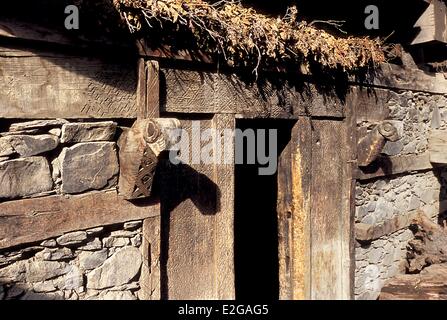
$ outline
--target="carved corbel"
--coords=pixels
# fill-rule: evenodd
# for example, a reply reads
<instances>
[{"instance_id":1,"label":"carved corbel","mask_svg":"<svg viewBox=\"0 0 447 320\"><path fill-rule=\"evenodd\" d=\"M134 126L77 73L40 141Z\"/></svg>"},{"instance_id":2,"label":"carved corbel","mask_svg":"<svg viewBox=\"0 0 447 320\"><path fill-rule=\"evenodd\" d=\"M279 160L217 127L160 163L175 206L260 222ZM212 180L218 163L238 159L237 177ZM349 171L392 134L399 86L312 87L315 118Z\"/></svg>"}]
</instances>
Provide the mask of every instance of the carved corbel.
<instances>
[{"instance_id":1,"label":"carved corbel","mask_svg":"<svg viewBox=\"0 0 447 320\"><path fill-rule=\"evenodd\" d=\"M136 120L132 127L123 132L118 142L119 148L120 171L119 184L119 194L128 200L147 197L151 195L153 180L161 152L167 150L177 142L176 139L180 135L173 135L171 130L180 129L180 124L179 120L172 118L156 118L154 119L140 119Z\"/></svg>"},{"instance_id":2,"label":"carved corbel","mask_svg":"<svg viewBox=\"0 0 447 320\"><path fill-rule=\"evenodd\" d=\"M357 147L358 161L358 165L362 167L368 166L370 164L377 158L388 140L393 142L399 139L398 131L393 124L389 121L383 121L375 127L364 137L359 141Z\"/></svg>"}]
</instances>

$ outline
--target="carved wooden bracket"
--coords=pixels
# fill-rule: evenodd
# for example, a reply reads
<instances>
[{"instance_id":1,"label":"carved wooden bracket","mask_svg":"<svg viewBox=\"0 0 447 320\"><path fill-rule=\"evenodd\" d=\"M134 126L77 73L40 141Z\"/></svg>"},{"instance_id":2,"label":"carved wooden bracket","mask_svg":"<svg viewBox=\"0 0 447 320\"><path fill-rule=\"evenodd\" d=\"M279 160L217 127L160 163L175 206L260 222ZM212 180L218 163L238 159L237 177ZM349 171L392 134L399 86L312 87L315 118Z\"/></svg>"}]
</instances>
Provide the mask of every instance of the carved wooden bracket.
<instances>
[{"instance_id":1,"label":"carved wooden bracket","mask_svg":"<svg viewBox=\"0 0 447 320\"><path fill-rule=\"evenodd\" d=\"M397 141L399 138L398 131L390 121L384 121L379 124L364 137L360 140L357 146L358 160L358 165L362 167L367 166L373 162L378 156L382 150L385 145L386 141Z\"/></svg>"},{"instance_id":2,"label":"carved wooden bracket","mask_svg":"<svg viewBox=\"0 0 447 320\"><path fill-rule=\"evenodd\" d=\"M136 120L132 127L123 132L118 142L119 148L120 171L119 184L119 194L127 200L148 197L151 195L152 185L156 167L158 163L160 153L168 149L178 141L174 140L176 135L171 134L173 130L180 129L180 124L179 120L172 118L155 118L153 119L140 119Z\"/></svg>"}]
</instances>

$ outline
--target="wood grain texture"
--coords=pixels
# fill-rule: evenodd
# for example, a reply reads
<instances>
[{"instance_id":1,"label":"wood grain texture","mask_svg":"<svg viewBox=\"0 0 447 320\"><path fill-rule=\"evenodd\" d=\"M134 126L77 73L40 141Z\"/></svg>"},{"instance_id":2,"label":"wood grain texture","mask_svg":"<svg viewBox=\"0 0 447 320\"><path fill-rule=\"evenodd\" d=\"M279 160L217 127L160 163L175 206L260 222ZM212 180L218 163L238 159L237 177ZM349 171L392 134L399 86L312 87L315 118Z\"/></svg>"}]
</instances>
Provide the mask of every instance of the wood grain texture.
<instances>
[{"instance_id":1,"label":"wood grain texture","mask_svg":"<svg viewBox=\"0 0 447 320\"><path fill-rule=\"evenodd\" d=\"M407 172L414 172L418 171L431 170L434 168L443 166L443 164L437 164L430 162L430 152L426 152L419 155L406 155L386 157L382 157L378 159L369 166L365 168L358 168L354 174L358 180L365 180L387 176L390 176Z\"/></svg>"},{"instance_id":2,"label":"wood grain texture","mask_svg":"<svg viewBox=\"0 0 447 320\"><path fill-rule=\"evenodd\" d=\"M30 243L58 236L68 232L87 229L95 227L115 224L129 221L142 219L159 215L159 205L148 201L132 203L124 200L118 196L116 190L106 192L94 192L79 196L54 196L5 202L0 204L0 248L6 248L21 244Z\"/></svg>"},{"instance_id":3,"label":"wood grain texture","mask_svg":"<svg viewBox=\"0 0 447 320\"><path fill-rule=\"evenodd\" d=\"M311 154L311 129L309 117L299 119L292 129L290 141L279 157L278 170L278 197L277 201L279 253L279 288L281 300L301 300L309 298L310 282L310 262L309 258L310 250L310 178L311 159L307 155Z\"/></svg>"},{"instance_id":4,"label":"wood grain texture","mask_svg":"<svg viewBox=\"0 0 447 320\"><path fill-rule=\"evenodd\" d=\"M16 49L0 48L0 112L0 117L6 118L133 118L137 116L138 109L136 102L136 68L133 62L120 62L90 57L73 56L44 51L30 50L26 51Z\"/></svg>"},{"instance_id":5,"label":"wood grain texture","mask_svg":"<svg viewBox=\"0 0 447 320\"><path fill-rule=\"evenodd\" d=\"M378 300L447 300L447 264L443 263L444 264L435 264L428 267L418 274L406 274L398 275L385 283Z\"/></svg>"},{"instance_id":6,"label":"wood grain texture","mask_svg":"<svg viewBox=\"0 0 447 320\"><path fill-rule=\"evenodd\" d=\"M357 127L359 101L363 100L364 91L354 86L347 97L346 126L345 135L346 133L346 153L345 157L346 161L344 168L345 169L342 188L346 189L343 193L343 200L341 218L341 250L343 255L342 262L342 298L347 299L354 299L355 280L355 231L354 227L355 223L355 194L356 182L354 174L358 164L357 157L358 132ZM388 109L384 107L385 112L387 113ZM380 115L380 109L378 106L378 112Z\"/></svg>"},{"instance_id":7,"label":"wood grain texture","mask_svg":"<svg viewBox=\"0 0 447 320\"><path fill-rule=\"evenodd\" d=\"M345 244L347 240L344 229L348 227L344 218L346 209L343 202L346 195L346 186L350 186L350 182L345 175L347 159L344 150L346 143L346 125L342 122L321 120L312 122L313 129L312 136L312 172L311 205L311 299L321 300L330 299L350 299L350 294L346 287L346 282L350 278L349 270L345 265L344 259L350 258L349 243Z\"/></svg>"},{"instance_id":8,"label":"wood grain texture","mask_svg":"<svg viewBox=\"0 0 447 320\"><path fill-rule=\"evenodd\" d=\"M228 165L220 168L213 164L196 163L173 165L168 161L161 163L159 174L162 178L160 182L160 191L162 214L162 240L161 259L162 299L230 299L234 297L234 269L232 224L234 217L234 210L233 206L234 188L232 184L234 165ZM200 124L202 130L224 126L234 125L231 116L217 115L211 119L201 119ZM192 141L192 120L182 120L181 125L189 134ZM200 154L196 144L190 141L190 156L194 156Z\"/></svg>"},{"instance_id":9,"label":"wood grain texture","mask_svg":"<svg viewBox=\"0 0 447 320\"><path fill-rule=\"evenodd\" d=\"M160 83L159 79L160 77L159 65L157 61L151 60L146 62L145 68L146 72L146 107L145 118L156 118L160 116Z\"/></svg>"},{"instance_id":10,"label":"wood grain texture","mask_svg":"<svg viewBox=\"0 0 447 320\"><path fill-rule=\"evenodd\" d=\"M233 74L223 74L208 72L201 72L185 70L178 70L163 68L160 73L164 83L161 100L161 109L165 112L192 113L234 113L247 118L274 118L295 119L302 115L325 116L344 118L344 103L337 98L321 95L313 84L306 84L298 90L287 83L277 85L267 81L261 84L246 84L237 76Z\"/></svg>"},{"instance_id":11,"label":"wood grain texture","mask_svg":"<svg viewBox=\"0 0 447 320\"><path fill-rule=\"evenodd\" d=\"M161 284L160 273L160 249L161 243L160 239L161 231L160 229L161 225L160 215L155 217L148 218L143 221L143 227L142 231L143 237L140 249L142 251L143 261L140 279L140 285L141 289L139 292L138 296L140 300L157 300L161 299L160 282Z\"/></svg>"},{"instance_id":12,"label":"wood grain texture","mask_svg":"<svg viewBox=\"0 0 447 320\"><path fill-rule=\"evenodd\" d=\"M363 81L363 85L370 86L375 86L391 88L403 90L422 91L437 94L447 94L447 80L442 73L428 73L422 70L413 68L406 68L401 66L390 64L381 64L375 72L374 78Z\"/></svg>"}]
</instances>

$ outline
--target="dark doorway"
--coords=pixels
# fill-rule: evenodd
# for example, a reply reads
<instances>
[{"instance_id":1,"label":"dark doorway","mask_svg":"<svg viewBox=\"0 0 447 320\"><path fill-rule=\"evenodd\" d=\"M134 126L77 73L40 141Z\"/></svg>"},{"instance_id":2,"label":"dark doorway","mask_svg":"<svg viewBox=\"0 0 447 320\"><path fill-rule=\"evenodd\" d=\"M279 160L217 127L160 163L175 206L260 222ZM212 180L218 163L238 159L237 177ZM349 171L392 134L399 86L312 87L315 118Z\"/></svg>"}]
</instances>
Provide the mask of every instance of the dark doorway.
<instances>
[{"instance_id":1,"label":"dark doorway","mask_svg":"<svg viewBox=\"0 0 447 320\"><path fill-rule=\"evenodd\" d=\"M271 175L259 175L259 168L266 167L257 161L253 164L247 164L247 141L244 139L244 164L236 163L235 170L235 274L236 298L246 300L277 300L279 296L278 236L277 205L277 171ZM237 121L236 127L242 131L252 129L255 133L259 129L266 130L266 137L269 129L276 129L277 135L277 158L290 140L290 133L295 121L277 120L242 119ZM266 155L271 155L273 150L269 150L269 140L266 138ZM236 153L243 151L236 146Z\"/></svg>"}]
</instances>

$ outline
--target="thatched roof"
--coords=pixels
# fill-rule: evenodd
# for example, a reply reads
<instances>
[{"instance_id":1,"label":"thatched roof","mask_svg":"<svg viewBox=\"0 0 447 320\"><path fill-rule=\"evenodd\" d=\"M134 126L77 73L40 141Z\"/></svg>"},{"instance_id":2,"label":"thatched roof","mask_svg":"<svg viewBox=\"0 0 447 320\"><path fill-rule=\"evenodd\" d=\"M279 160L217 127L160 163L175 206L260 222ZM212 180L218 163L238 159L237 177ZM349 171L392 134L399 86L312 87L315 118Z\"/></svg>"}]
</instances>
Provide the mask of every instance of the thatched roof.
<instances>
[{"instance_id":1,"label":"thatched roof","mask_svg":"<svg viewBox=\"0 0 447 320\"><path fill-rule=\"evenodd\" d=\"M386 60L379 39L348 37L336 37L306 22L299 19L299 13L295 7L290 7L283 17L277 18L258 13L252 8L246 8L238 2L223 0L212 4L201 0L113 0L116 7L132 32L138 32L146 35L154 45L167 42L172 46L189 46L214 57L218 57L220 61L226 61L230 66L249 67L256 72L261 67L273 68L278 65L300 69L317 65L322 69L350 71L372 66Z\"/></svg>"}]
</instances>

